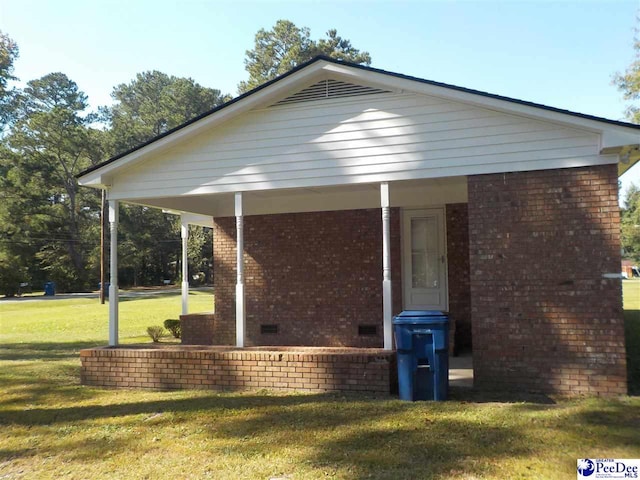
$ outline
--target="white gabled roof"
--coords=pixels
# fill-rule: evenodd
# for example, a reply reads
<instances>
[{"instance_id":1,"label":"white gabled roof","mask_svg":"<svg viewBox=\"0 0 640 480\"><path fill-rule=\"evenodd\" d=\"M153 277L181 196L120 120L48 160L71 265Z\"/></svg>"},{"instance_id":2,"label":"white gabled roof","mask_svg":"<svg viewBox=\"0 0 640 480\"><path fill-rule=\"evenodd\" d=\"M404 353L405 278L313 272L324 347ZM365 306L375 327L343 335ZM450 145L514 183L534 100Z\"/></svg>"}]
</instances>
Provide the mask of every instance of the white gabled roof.
<instances>
[{"instance_id":1,"label":"white gabled roof","mask_svg":"<svg viewBox=\"0 0 640 480\"><path fill-rule=\"evenodd\" d=\"M79 184L84 185L105 188L118 173L135 165L140 162L204 131L226 123L246 112L276 104L280 102L291 103L298 92L306 89L312 96L319 81L332 80L336 89L358 87L364 96L368 91L420 94L479 107L508 114L523 116L535 120L555 123L562 127L582 129L600 135L600 155L618 155L620 175L640 159L640 126L568 111L533 103L403 75L363 66L334 60L327 57L318 57L231 101L137 147L110 159L79 174Z\"/></svg>"}]
</instances>

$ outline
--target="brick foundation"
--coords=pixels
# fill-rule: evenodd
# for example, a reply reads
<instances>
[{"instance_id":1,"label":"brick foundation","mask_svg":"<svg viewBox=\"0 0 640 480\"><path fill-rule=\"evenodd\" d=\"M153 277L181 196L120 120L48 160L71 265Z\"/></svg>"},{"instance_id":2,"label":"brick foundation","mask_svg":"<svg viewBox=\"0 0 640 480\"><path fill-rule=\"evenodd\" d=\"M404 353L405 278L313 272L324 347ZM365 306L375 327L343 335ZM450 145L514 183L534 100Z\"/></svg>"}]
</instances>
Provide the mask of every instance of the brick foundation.
<instances>
[{"instance_id":1,"label":"brick foundation","mask_svg":"<svg viewBox=\"0 0 640 480\"><path fill-rule=\"evenodd\" d=\"M474 377L476 386L483 389L526 390L574 395L581 394L615 395L627 393L623 318L620 280L603 278L606 273L620 273L619 215L616 164L595 167L475 176L468 177L470 265L470 282L473 328Z\"/></svg>"},{"instance_id":2,"label":"brick foundation","mask_svg":"<svg viewBox=\"0 0 640 480\"><path fill-rule=\"evenodd\" d=\"M113 348L105 347L82 350L80 354L82 365L82 383L86 385L123 388L237 390L265 389L284 391L324 392L331 391L389 394L397 381L394 353L377 349L236 349L232 347L217 347L153 346L145 345Z\"/></svg>"}]
</instances>

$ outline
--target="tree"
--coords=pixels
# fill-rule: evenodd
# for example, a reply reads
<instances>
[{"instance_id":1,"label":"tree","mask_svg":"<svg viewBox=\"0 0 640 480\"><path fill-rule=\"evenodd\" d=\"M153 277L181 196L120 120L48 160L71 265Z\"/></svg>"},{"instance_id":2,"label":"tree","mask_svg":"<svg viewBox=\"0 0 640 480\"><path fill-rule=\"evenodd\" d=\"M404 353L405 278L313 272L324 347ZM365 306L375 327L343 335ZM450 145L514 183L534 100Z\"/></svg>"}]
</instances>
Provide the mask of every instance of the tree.
<instances>
[{"instance_id":1,"label":"tree","mask_svg":"<svg viewBox=\"0 0 640 480\"><path fill-rule=\"evenodd\" d=\"M32 275L41 269L64 290L79 290L88 287L87 257L98 240L91 235L91 226L99 212L96 192L79 188L75 176L84 169L98 162L102 155L101 132L90 127L96 115L83 113L87 106L87 98L74 82L62 73L52 73L28 83L22 94L19 114L7 139L0 166L3 171L2 190L7 197L2 209L0 231L15 261L26 262ZM35 265L33 260L38 260L40 265Z\"/></svg>"},{"instance_id":2,"label":"tree","mask_svg":"<svg viewBox=\"0 0 640 480\"><path fill-rule=\"evenodd\" d=\"M624 206L621 210L621 241L625 257L640 263L640 189L632 183L626 194ZM640 100L640 40L637 35L639 30L636 30L636 35L634 39L634 46L635 58L623 73L616 73L613 78L613 82L623 93L624 100ZM630 105L625 112L628 120L634 123L640 123L640 108L634 105Z\"/></svg>"},{"instance_id":3,"label":"tree","mask_svg":"<svg viewBox=\"0 0 640 480\"><path fill-rule=\"evenodd\" d=\"M147 71L136 75L136 78L127 84L120 84L113 89L112 96L116 103L111 107L102 107L103 118L109 123L113 154L117 154L137 146L152 138L180 125L208 111L230 99L230 95L223 95L219 90L203 87L190 78L180 78L157 71Z\"/></svg>"},{"instance_id":4,"label":"tree","mask_svg":"<svg viewBox=\"0 0 640 480\"><path fill-rule=\"evenodd\" d=\"M352 46L350 41L339 36L334 28L326 32L327 38L315 41L310 38L310 30L306 27L299 28L291 21L282 19L277 21L272 30L267 31L261 28L255 35L255 44L253 50L246 50L245 68L249 74L249 79L240 83L238 87L239 93L244 93L290 70L296 66L309 60L318 55L325 55L340 60L361 64L370 65L371 58L368 52L361 52Z\"/></svg>"},{"instance_id":5,"label":"tree","mask_svg":"<svg viewBox=\"0 0 640 480\"><path fill-rule=\"evenodd\" d=\"M624 203L624 207L621 211L621 241L625 257L640 263L640 189L634 183L628 189Z\"/></svg>"},{"instance_id":6,"label":"tree","mask_svg":"<svg viewBox=\"0 0 640 480\"><path fill-rule=\"evenodd\" d=\"M3 234L3 230L7 230L8 210L9 204L15 200L8 192L6 188L6 180L9 170L11 152L3 141L0 145L0 294L12 295L16 293L20 282L24 281L27 275L26 268L20 258L15 258L11 251L11 246L17 249L22 245L13 243ZM16 106L16 90L9 87L9 82L17 79L13 75L13 65L19 54L18 46L9 36L0 31L0 139L4 136L6 127L14 117Z\"/></svg>"},{"instance_id":7,"label":"tree","mask_svg":"<svg viewBox=\"0 0 640 480\"><path fill-rule=\"evenodd\" d=\"M623 99L632 101L640 99L640 38L638 38L638 31L637 28L633 46L634 50L634 59L623 73L614 73L613 82L623 94ZM640 123L640 108L634 105L630 105L626 111L626 116L630 122L636 123Z\"/></svg>"},{"instance_id":8,"label":"tree","mask_svg":"<svg viewBox=\"0 0 640 480\"><path fill-rule=\"evenodd\" d=\"M0 144L0 294L11 296L17 293L19 284L30 280L28 268L29 263L26 259L34 257L35 253L31 248L30 242L21 234L20 227L13 224L12 218L19 215L19 209L20 197L12 192L9 187L10 183L9 178L10 166L15 162L15 158L5 144Z\"/></svg>"},{"instance_id":9,"label":"tree","mask_svg":"<svg viewBox=\"0 0 640 480\"><path fill-rule=\"evenodd\" d=\"M327 39L321 39L317 42L315 55L323 55L340 60L348 61L352 63L371 65L371 58L368 52L361 52L353 47L350 41L341 37L337 34L337 30L333 29L326 32Z\"/></svg>"},{"instance_id":10,"label":"tree","mask_svg":"<svg viewBox=\"0 0 640 480\"><path fill-rule=\"evenodd\" d=\"M213 237L211 228L205 228L191 225L189 226L188 253L189 270L191 277L189 281L194 285L205 283L211 283L212 279L212 271Z\"/></svg>"},{"instance_id":11,"label":"tree","mask_svg":"<svg viewBox=\"0 0 640 480\"><path fill-rule=\"evenodd\" d=\"M15 103L17 95L17 89L9 87L9 82L17 79L13 75L14 62L18 58L19 52L17 44L7 35L0 31L0 134L5 127L13 118L15 110Z\"/></svg>"},{"instance_id":12,"label":"tree","mask_svg":"<svg viewBox=\"0 0 640 480\"><path fill-rule=\"evenodd\" d=\"M179 234L179 216L164 214L158 210L140 206L130 205L123 205L120 210L120 225L119 254L120 278L122 284L135 286L160 284L165 279L175 280L179 272L177 263L181 255L181 242Z\"/></svg>"},{"instance_id":13,"label":"tree","mask_svg":"<svg viewBox=\"0 0 640 480\"><path fill-rule=\"evenodd\" d=\"M156 71L140 72L129 84L120 84L114 88L112 96L116 102L114 106L102 109L103 117L110 127L108 133L112 155L131 149L220 105L231 98L219 90L203 87L190 78L180 78ZM180 223L175 216L164 214L158 210L132 205L122 205L120 212L122 238L120 259L122 283L135 285L156 284L165 279L177 280L180 272L179 265L181 254ZM208 263L207 257L202 255L192 259L194 265ZM207 235L211 237L210 230Z\"/></svg>"}]
</instances>

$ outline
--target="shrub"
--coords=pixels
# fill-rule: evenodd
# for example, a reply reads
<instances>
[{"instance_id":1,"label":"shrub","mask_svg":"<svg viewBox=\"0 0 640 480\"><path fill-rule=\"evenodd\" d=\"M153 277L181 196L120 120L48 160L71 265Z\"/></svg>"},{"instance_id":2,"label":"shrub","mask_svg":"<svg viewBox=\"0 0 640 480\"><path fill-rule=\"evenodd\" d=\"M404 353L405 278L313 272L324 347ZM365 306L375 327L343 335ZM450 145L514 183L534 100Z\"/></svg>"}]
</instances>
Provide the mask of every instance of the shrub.
<instances>
[{"instance_id":1,"label":"shrub","mask_svg":"<svg viewBox=\"0 0 640 480\"><path fill-rule=\"evenodd\" d=\"M165 334L165 329L161 326L151 326L147 328L147 332L153 341L155 343L159 342L160 338L162 338Z\"/></svg>"},{"instance_id":2,"label":"shrub","mask_svg":"<svg viewBox=\"0 0 640 480\"><path fill-rule=\"evenodd\" d=\"M166 319L164 322L164 328L166 328L176 339L180 339L181 337L181 327L180 320L172 319Z\"/></svg>"}]
</instances>

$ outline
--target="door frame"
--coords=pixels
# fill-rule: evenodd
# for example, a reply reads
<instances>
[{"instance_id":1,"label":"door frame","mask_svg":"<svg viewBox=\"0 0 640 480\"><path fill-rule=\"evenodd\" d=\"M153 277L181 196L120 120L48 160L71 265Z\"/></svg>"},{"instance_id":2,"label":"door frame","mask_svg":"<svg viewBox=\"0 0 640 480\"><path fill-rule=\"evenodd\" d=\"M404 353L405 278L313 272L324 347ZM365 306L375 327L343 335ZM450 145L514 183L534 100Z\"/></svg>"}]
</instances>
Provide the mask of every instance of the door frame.
<instances>
[{"instance_id":1,"label":"door frame","mask_svg":"<svg viewBox=\"0 0 640 480\"><path fill-rule=\"evenodd\" d=\"M446 220L446 206L433 206L415 207L411 207L401 209L401 224L400 229L401 257L402 301L403 310L407 310L408 286L406 280L406 275L408 266L407 262L411 260L405 246L406 224L412 212L421 211L430 211L439 212L441 220L441 229L440 240L442 243L442 255L444 256L443 287L443 304L434 310L449 311L448 261L447 243Z\"/></svg>"}]
</instances>

